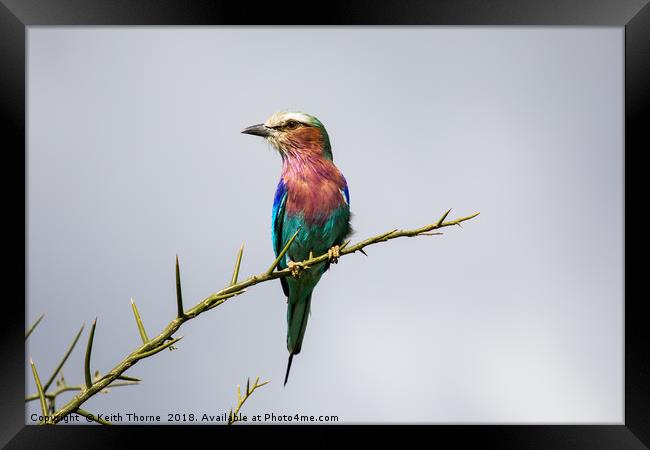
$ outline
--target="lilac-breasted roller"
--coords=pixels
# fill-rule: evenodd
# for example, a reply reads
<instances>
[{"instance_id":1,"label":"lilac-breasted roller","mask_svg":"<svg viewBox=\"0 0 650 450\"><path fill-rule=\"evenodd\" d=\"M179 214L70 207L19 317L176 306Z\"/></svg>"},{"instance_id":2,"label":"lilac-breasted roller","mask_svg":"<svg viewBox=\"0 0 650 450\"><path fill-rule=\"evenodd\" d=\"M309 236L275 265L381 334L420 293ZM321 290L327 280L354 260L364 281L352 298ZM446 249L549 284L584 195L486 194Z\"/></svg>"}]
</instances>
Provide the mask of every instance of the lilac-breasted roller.
<instances>
[{"instance_id":1,"label":"lilac-breasted roller","mask_svg":"<svg viewBox=\"0 0 650 450\"><path fill-rule=\"evenodd\" d=\"M311 253L315 256L328 252L331 258L296 277L280 278L282 289L287 298L287 347L289 355L284 384L288 381L293 356L300 353L310 311L312 291L331 262L336 262L340 245L351 231L350 223L349 192L345 178L333 161L331 146L326 129L316 117L300 112L281 111L273 114L265 123L248 127L242 133L265 137L280 154L282 159L281 177L275 194L272 211L272 242L276 258L291 237L298 231L297 236L278 266L281 270L292 266L293 262L308 259Z\"/></svg>"}]
</instances>

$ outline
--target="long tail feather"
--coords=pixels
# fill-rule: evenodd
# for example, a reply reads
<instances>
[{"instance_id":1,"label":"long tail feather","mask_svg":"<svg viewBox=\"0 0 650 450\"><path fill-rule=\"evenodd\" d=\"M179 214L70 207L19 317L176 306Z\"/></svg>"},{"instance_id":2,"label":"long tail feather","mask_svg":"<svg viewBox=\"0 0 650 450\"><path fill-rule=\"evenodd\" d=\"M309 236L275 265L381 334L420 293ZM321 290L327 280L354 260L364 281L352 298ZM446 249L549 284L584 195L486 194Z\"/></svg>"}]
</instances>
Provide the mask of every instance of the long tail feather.
<instances>
[{"instance_id":1,"label":"long tail feather","mask_svg":"<svg viewBox=\"0 0 650 450\"><path fill-rule=\"evenodd\" d=\"M284 381L284 386L286 386L288 379L292 362L294 354L292 353L290 353Z\"/></svg>"},{"instance_id":2,"label":"long tail feather","mask_svg":"<svg viewBox=\"0 0 650 450\"><path fill-rule=\"evenodd\" d=\"M300 353L302 344L304 337L310 311L311 295L311 289L306 297L302 301L298 301L292 304L291 299L289 300L288 311L288 321L287 348L290 353L284 383L286 387L292 362L293 356Z\"/></svg>"}]
</instances>

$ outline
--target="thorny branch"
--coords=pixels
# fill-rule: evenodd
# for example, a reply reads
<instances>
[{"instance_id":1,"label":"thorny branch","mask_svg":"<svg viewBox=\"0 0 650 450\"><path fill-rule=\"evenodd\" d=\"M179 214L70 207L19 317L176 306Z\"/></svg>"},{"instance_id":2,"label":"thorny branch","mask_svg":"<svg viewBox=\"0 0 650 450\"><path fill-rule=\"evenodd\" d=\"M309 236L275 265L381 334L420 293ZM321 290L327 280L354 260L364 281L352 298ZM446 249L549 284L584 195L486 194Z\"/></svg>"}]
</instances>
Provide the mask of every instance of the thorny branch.
<instances>
[{"instance_id":1,"label":"thorny branch","mask_svg":"<svg viewBox=\"0 0 650 450\"><path fill-rule=\"evenodd\" d=\"M101 377L96 371L94 379L90 379L90 359L95 327L97 323L96 318L93 324L87 346L85 362L85 384L80 386L67 386L62 377L56 390L48 394L41 384L33 362L32 370L39 393L27 397L25 401L40 400L45 419L40 423L55 424L71 413L81 414L87 417L92 414L80 408L90 398L100 392L106 392L107 388L133 384L137 384L139 380L122 375L140 360L150 357L166 348L174 349L173 344L177 343L182 337L173 338L173 334L186 322L222 304L231 298L244 293L251 286L279 278L291 276L300 276L300 271L309 270L318 264L326 261L332 257L327 253L298 262L293 263L291 268L276 270L281 258L288 250L296 236L297 231L267 271L238 282L239 271L244 245L239 250L232 278L228 286L208 296L188 310L184 310L182 297L178 257L176 261L177 317L168 324L162 332L152 339L148 338L135 303L132 300L132 308L143 343L106 374ZM438 221L416 229L408 230L395 229L364 240L354 245L349 246L349 239L339 247L339 257L358 252L365 254L364 248L372 245L401 237L408 237L443 234L431 231L456 225L477 217L479 213L449 221L445 221L451 210L448 210ZM78 395L73 398L59 410L54 412L54 400L60 393L72 390L79 391ZM235 412L238 413L242 405L255 389L269 382L258 384L256 382L243 398L238 394L239 400ZM64 358L48 381L48 386L60 370L79 337L80 331ZM26 334L26 339L42 318L42 315ZM117 379L130 380L125 383L112 383ZM46 399L51 401L50 408L46 408ZM107 421L98 421L108 425Z\"/></svg>"},{"instance_id":2,"label":"thorny branch","mask_svg":"<svg viewBox=\"0 0 650 450\"><path fill-rule=\"evenodd\" d=\"M243 405L256 389L265 385L269 383L270 381L259 383L259 378L258 376L252 386L250 386L250 379L247 380L246 388L246 392L242 397L241 393L241 389L239 385L237 387L237 395L238 399L237 404L234 410L232 409L230 410L228 418L228 425L231 425L241 420L239 413L240 410Z\"/></svg>"}]
</instances>

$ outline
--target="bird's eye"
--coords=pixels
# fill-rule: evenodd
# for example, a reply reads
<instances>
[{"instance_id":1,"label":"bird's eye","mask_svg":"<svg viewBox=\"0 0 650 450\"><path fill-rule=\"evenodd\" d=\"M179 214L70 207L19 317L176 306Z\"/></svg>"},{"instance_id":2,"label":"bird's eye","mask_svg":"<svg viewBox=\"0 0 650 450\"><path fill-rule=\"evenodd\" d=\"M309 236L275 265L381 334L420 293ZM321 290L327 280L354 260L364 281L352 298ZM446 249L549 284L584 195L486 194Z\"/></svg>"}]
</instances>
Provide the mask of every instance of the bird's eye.
<instances>
[{"instance_id":1,"label":"bird's eye","mask_svg":"<svg viewBox=\"0 0 650 450\"><path fill-rule=\"evenodd\" d=\"M286 128L291 130L295 129L299 126L299 122L292 120L291 120L286 124Z\"/></svg>"}]
</instances>

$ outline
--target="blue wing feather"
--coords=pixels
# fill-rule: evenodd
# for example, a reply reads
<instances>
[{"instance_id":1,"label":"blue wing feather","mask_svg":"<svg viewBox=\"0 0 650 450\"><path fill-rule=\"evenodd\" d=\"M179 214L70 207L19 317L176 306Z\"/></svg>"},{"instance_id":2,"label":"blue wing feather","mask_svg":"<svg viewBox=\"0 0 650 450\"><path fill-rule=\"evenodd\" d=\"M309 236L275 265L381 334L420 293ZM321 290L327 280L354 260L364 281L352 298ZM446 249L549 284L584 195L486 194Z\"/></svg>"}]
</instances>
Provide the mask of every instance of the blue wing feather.
<instances>
[{"instance_id":1,"label":"blue wing feather","mask_svg":"<svg viewBox=\"0 0 650 450\"><path fill-rule=\"evenodd\" d=\"M345 200L349 207L350 203L349 190L348 188L347 181L342 175L344 185L343 189L343 193L345 198Z\"/></svg>"},{"instance_id":2,"label":"blue wing feather","mask_svg":"<svg viewBox=\"0 0 650 450\"><path fill-rule=\"evenodd\" d=\"M272 215L272 242L276 258L282 249L282 228L284 220L285 207L287 194L287 186L281 178L276 190L273 204ZM289 295L289 291L288 284L285 278L280 279L284 294L288 297ZM286 268L284 261L280 261L279 266L280 270Z\"/></svg>"},{"instance_id":3,"label":"blue wing feather","mask_svg":"<svg viewBox=\"0 0 650 450\"><path fill-rule=\"evenodd\" d=\"M281 179L277 187L274 199L272 213L272 240L274 252L277 258L277 256L281 250L282 229L282 225L284 217L284 208L286 200L286 195L287 191L286 186L282 179Z\"/></svg>"}]
</instances>

